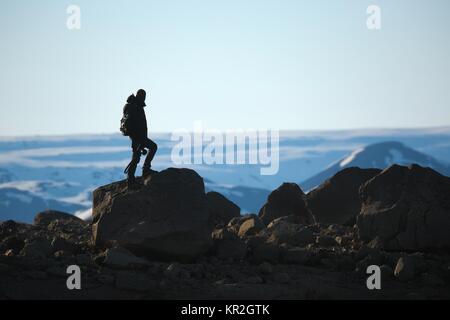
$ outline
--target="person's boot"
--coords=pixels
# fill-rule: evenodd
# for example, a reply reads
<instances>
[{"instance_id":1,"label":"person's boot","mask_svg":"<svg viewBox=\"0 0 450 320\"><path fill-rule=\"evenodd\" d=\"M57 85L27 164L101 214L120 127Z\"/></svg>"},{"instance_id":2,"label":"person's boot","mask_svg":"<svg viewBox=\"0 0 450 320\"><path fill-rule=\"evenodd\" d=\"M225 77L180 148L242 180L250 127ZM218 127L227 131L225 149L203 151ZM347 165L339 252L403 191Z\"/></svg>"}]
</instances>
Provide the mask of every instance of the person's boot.
<instances>
[{"instance_id":1,"label":"person's boot","mask_svg":"<svg viewBox=\"0 0 450 320\"><path fill-rule=\"evenodd\" d=\"M141 185L136 179L136 178L131 176L127 178L127 185L129 190L136 190L140 188L141 186Z\"/></svg>"}]
</instances>

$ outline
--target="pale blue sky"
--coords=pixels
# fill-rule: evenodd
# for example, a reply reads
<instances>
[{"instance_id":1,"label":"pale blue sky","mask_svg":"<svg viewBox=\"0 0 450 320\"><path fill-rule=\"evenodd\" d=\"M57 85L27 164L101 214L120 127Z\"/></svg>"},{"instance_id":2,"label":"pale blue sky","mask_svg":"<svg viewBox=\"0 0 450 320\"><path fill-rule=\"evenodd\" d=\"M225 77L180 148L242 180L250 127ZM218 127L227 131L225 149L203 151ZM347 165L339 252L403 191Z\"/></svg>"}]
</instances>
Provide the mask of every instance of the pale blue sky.
<instances>
[{"instance_id":1,"label":"pale blue sky","mask_svg":"<svg viewBox=\"0 0 450 320\"><path fill-rule=\"evenodd\" d=\"M0 6L0 37L1 41L0 78L0 135L18 135L117 132L123 104L130 93L141 87L148 91L148 113L151 131L169 131L183 128L192 129L194 121L202 120L204 127L221 129L252 128L295 129L331 129L381 127L421 127L450 125L450 0L329 0L325 1L277 0L227 0L107 1L103 0L43 1L2 0ZM382 30L369 32L366 27L366 8L372 4L380 5L382 12ZM76 3L81 9L81 30L71 31L66 28L66 7Z\"/></svg>"}]
</instances>

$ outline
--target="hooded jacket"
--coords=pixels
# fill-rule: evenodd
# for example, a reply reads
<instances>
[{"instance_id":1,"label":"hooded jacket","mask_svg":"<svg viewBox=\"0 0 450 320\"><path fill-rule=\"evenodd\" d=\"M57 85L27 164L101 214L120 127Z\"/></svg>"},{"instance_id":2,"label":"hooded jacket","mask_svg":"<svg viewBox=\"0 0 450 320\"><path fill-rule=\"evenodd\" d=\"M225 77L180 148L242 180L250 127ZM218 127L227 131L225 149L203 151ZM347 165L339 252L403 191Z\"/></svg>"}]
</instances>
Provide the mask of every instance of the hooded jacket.
<instances>
[{"instance_id":1,"label":"hooded jacket","mask_svg":"<svg viewBox=\"0 0 450 320\"><path fill-rule=\"evenodd\" d=\"M130 121L129 134L130 138L137 141L146 139L148 134L147 123L146 117L144 109L145 103L136 98L137 97L133 94L128 97L128 98L123 110L124 114L127 113L129 116Z\"/></svg>"}]
</instances>

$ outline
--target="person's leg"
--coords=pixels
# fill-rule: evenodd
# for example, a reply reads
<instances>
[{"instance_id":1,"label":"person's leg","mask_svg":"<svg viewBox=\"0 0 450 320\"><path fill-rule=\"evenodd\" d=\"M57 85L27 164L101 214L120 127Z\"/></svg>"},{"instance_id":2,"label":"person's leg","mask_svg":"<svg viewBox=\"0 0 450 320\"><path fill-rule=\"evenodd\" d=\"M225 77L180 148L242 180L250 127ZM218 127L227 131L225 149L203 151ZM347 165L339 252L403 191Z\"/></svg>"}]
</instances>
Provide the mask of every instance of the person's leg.
<instances>
[{"instance_id":1,"label":"person's leg","mask_svg":"<svg viewBox=\"0 0 450 320\"><path fill-rule=\"evenodd\" d=\"M129 165L127 172L127 178L129 182L134 182L135 180L135 174L137 167L138 164L140 160L141 153L139 149L138 150L139 144L133 141L132 144L132 159Z\"/></svg>"},{"instance_id":2,"label":"person's leg","mask_svg":"<svg viewBox=\"0 0 450 320\"><path fill-rule=\"evenodd\" d=\"M145 142L144 143L144 147L148 149L148 153L145 159L143 167L143 176L152 172L151 167L151 163L157 151L157 146L155 142L147 138Z\"/></svg>"}]
</instances>

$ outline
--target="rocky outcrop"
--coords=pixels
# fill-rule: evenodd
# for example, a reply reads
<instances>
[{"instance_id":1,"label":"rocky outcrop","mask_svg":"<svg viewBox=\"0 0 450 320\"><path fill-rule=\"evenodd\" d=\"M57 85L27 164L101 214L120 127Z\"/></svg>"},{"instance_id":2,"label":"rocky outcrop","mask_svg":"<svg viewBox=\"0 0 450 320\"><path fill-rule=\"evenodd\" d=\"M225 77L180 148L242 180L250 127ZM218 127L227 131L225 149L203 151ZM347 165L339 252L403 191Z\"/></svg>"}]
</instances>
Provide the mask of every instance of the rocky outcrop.
<instances>
[{"instance_id":1,"label":"rocky outcrop","mask_svg":"<svg viewBox=\"0 0 450 320\"><path fill-rule=\"evenodd\" d=\"M212 236L214 243L214 248L213 253L220 259L231 259L240 260L246 257L247 251L247 247L243 240L242 240L234 233L226 228L222 228L213 231Z\"/></svg>"},{"instance_id":2,"label":"rocky outcrop","mask_svg":"<svg viewBox=\"0 0 450 320\"><path fill-rule=\"evenodd\" d=\"M262 234L267 236L267 242L270 243L282 244L284 243L293 246L305 246L309 244L314 243L316 239L315 235L312 229L306 226L289 221L289 216L276 219L269 224Z\"/></svg>"},{"instance_id":3,"label":"rocky outcrop","mask_svg":"<svg viewBox=\"0 0 450 320\"><path fill-rule=\"evenodd\" d=\"M141 258L135 256L127 250L119 247L111 248L106 250L103 254L97 257L97 261L101 261L102 264L108 267L113 268L124 268L143 267L148 266L149 262Z\"/></svg>"},{"instance_id":4,"label":"rocky outcrop","mask_svg":"<svg viewBox=\"0 0 450 320\"><path fill-rule=\"evenodd\" d=\"M53 210L47 210L37 214L34 219L34 224L37 225L47 226L48 225L52 222L57 220L62 221L81 223L83 223L83 220L71 214L66 213L64 212Z\"/></svg>"},{"instance_id":5,"label":"rocky outcrop","mask_svg":"<svg viewBox=\"0 0 450 320\"><path fill-rule=\"evenodd\" d=\"M362 205L359 193L359 189L362 184L382 171L378 169L364 169L353 167L341 171L307 194L307 204L319 223L344 224L353 225L356 221L356 217L359 213Z\"/></svg>"},{"instance_id":6,"label":"rocky outcrop","mask_svg":"<svg viewBox=\"0 0 450 320\"><path fill-rule=\"evenodd\" d=\"M194 170L170 168L150 176L142 182L142 187L134 191L128 191L125 181L114 183L94 190L93 223L93 237L95 245L107 245L117 244L136 254L150 257L155 259L189 261L207 252L212 244L211 238L210 213L207 197L205 193L203 180Z\"/></svg>"},{"instance_id":7,"label":"rocky outcrop","mask_svg":"<svg viewBox=\"0 0 450 320\"><path fill-rule=\"evenodd\" d=\"M240 216L240 208L234 203L221 194L220 193L211 191L206 194L210 216L211 223L225 225L229 223L231 219L235 218Z\"/></svg>"},{"instance_id":8,"label":"rocky outcrop","mask_svg":"<svg viewBox=\"0 0 450 320\"><path fill-rule=\"evenodd\" d=\"M10 220L0 223L0 255L19 256L45 259L50 256L73 256L87 250L91 245L90 225L79 219L60 219L52 220L48 219L45 223L40 223L33 225L18 223ZM61 217L59 214L67 215L69 214L60 213L56 216ZM42 217L41 213L38 217Z\"/></svg>"},{"instance_id":9,"label":"rocky outcrop","mask_svg":"<svg viewBox=\"0 0 450 320\"><path fill-rule=\"evenodd\" d=\"M262 223L258 217L253 217L248 219L247 219L241 224L238 232L238 236L241 237L250 236L255 234L262 230L264 227L263 223Z\"/></svg>"},{"instance_id":10,"label":"rocky outcrop","mask_svg":"<svg viewBox=\"0 0 450 320\"><path fill-rule=\"evenodd\" d=\"M253 218L259 220L259 217L255 214L247 214L237 217L236 217L230 220L227 226L227 228L236 234L238 234L241 226L246 221Z\"/></svg>"},{"instance_id":11,"label":"rocky outcrop","mask_svg":"<svg viewBox=\"0 0 450 320\"><path fill-rule=\"evenodd\" d=\"M299 223L306 224L311 224L315 222L315 220L312 214L308 208L305 199L305 195L298 185L294 183L283 183L280 187L275 190L269 195L266 204L260 209L259 216L265 225L267 225L275 219L285 216L293 215L297 218Z\"/></svg>"},{"instance_id":12,"label":"rocky outcrop","mask_svg":"<svg viewBox=\"0 0 450 320\"><path fill-rule=\"evenodd\" d=\"M222 222L212 226L211 207L204 192L202 179L193 171L184 169L168 169L145 179L137 190L129 190L123 181L96 189L94 197L94 221L90 223L57 215L47 221L31 225L7 221L0 223L0 299L280 299L402 299L419 296L432 299L448 299L450 295L450 257L447 251L408 252L404 250L392 251L383 250L383 239L378 236L361 241L356 227L336 224L306 223L303 215L272 202L275 208L282 208L283 216L274 219L266 225L254 214L232 218L227 224ZM404 201L414 209L417 202L445 208L445 199L437 199L436 190L447 190L442 178L428 173L424 175L406 173L389 178L390 183L381 183L380 188L369 191L362 204L377 206L388 205L386 197L392 201L391 209ZM66 290L67 267L75 264L80 267L82 274L82 290ZM366 290L367 266L380 265L383 290ZM410 193L398 195L396 182ZM366 188L386 172L365 183ZM424 213L436 212L430 209ZM92 243L92 230L95 237Z\"/></svg>"},{"instance_id":13,"label":"rocky outcrop","mask_svg":"<svg viewBox=\"0 0 450 320\"><path fill-rule=\"evenodd\" d=\"M371 241L379 247L391 250L423 250L445 248L450 248L450 178L443 176L429 168L424 168L417 165L412 165L408 167L393 165L365 183L361 188L362 205L361 212L357 219L357 224L359 237L365 241Z\"/></svg>"}]
</instances>

